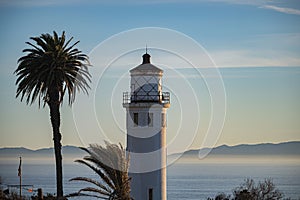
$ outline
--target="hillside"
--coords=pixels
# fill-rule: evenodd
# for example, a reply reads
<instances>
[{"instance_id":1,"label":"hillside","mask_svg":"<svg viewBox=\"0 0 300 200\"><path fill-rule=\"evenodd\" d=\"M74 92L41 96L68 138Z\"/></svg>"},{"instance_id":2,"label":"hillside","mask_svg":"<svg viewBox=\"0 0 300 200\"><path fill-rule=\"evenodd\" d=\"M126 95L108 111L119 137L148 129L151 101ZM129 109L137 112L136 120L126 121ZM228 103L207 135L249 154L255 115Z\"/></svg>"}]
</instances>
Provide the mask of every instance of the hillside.
<instances>
[{"instance_id":1,"label":"hillside","mask_svg":"<svg viewBox=\"0 0 300 200\"><path fill-rule=\"evenodd\" d=\"M294 141L292 142L287 142L276 144L269 143L255 144L254 145L244 144L232 146L224 145L216 147L212 149L207 148L201 149L189 150L184 152L183 155L185 157L194 156L198 156L200 150L203 151L210 151L209 155L239 155L243 156L250 155L256 156L254 155L276 155L281 156L285 155L296 156L300 156L300 142L298 141ZM173 154L174 156L179 154Z\"/></svg>"},{"instance_id":2,"label":"hillside","mask_svg":"<svg viewBox=\"0 0 300 200\"><path fill-rule=\"evenodd\" d=\"M295 141L293 142L288 142L276 144L269 143L257 144L254 145L244 144L232 146L224 145L216 147L212 149L205 148L200 150L206 151L210 151L209 155L242 155L240 156L247 155L277 155L281 156L286 155L296 156L300 156L300 141ZM2 158L17 157L21 156L30 157L53 157L54 153L53 148L44 148L36 150L32 150L22 147L17 148L0 148L0 157ZM77 147L73 146L63 146L63 153L64 157L83 157L86 153ZM185 157L194 156L198 156L199 152L199 148L194 150L189 150L184 152L183 155ZM175 154L169 156L175 156L183 153L179 153Z\"/></svg>"},{"instance_id":3,"label":"hillside","mask_svg":"<svg viewBox=\"0 0 300 200\"><path fill-rule=\"evenodd\" d=\"M44 148L36 150L32 150L22 147L17 147L15 148L0 148L0 157L2 158L7 157L5 158L14 157L24 156L27 157L53 157L54 153L54 149L52 148ZM70 157L68 156L74 157L75 155L78 156L82 156L86 154L84 151L77 147L73 146L64 146L63 145L62 150L64 157Z\"/></svg>"}]
</instances>

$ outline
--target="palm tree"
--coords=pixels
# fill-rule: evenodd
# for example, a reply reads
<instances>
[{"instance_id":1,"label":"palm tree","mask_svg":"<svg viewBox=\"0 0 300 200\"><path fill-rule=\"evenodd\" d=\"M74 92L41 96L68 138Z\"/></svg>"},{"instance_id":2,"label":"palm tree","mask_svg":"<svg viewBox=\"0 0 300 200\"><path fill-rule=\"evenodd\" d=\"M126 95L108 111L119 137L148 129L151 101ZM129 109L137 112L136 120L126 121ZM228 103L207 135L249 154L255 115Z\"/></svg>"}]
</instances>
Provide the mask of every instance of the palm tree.
<instances>
[{"instance_id":1,"label":"palm tree","mask_svg":"<svg viewBox=\"0 0 300 200\"><path fill-rule=\"evenodd\" d=\"M83 177L77 177L70 180L71 181L82 181L94 184L97 187L87 187L80 190L76 193L70 194L69 197L74 196L88 196L111 200L131 200L130 195L130 179L128 176L129 156L126 157L126 153L121 144L118 145L105 142L106 148L98 145L92 145L88 148L80 148L86 151L90 155L83 158L83 160L74 161L85 165L92 169L98 176L99 174L100 182L89 178ZM89 193L82 193L87 192Z\"/></svg>"},{"instance_id":2,"label":"palm tree","mask_svg":"<svg viewBox=\"0 0 300 200\"><path fill-rule=\"evenodd\" d=\"M15 72L18 78L16 79L17 91L16 98L20 96L22 101L26 98L26 103L30 105L38 99L39 107L42 100L43 104L43 108L47 103L50 110L50 116L53 132L54 147L55 151L56 167L57 193L57 197L59 198L63 197L62 172L61 138L60 127L60 106L62 103L65 92L67 91L68 95L68 102L70 106L73 103L75 99L76 90L86 93L90 82L90 75L88 71L89 64L87 55L83 54L77 48L73 48L80 42L78 41L71 45L69 45L73 38L66 41L65 32L59 37L54 30L53 35L47 34L43 34L38 37L30 37L36 44L25 42L33 48L24 49L23 52L28 54L18 59L18 66Z\"/></svg>"}]
</instances>

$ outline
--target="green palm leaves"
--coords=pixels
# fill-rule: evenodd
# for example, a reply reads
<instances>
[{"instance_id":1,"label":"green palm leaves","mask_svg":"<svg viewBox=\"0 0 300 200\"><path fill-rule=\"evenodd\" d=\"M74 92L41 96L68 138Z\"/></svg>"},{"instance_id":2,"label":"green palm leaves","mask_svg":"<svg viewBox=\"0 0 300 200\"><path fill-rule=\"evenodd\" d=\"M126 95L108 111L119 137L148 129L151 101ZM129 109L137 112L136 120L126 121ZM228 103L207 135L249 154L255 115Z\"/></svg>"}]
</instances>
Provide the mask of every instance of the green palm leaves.
<instances>
[{"instance_id":1,"label":"green palm leaves","mask_svg":"<svg viewBox=\"0 0 300 200\"><path fill-rule=\"evenodd\" d=\"M115 200L130 200L130 180L128 176L129 159L126 155L126 152L121 145L112 144L105 142L106 146L104 147L97 145L92 145L88 148L81 148L84 150L90 155L85 157L83 159L74 161L83 164L87 166L91 169L98 175L100 179L99 181L93 180L89 178L83 177L77 177L70 180L72 181L82 181L90 183L96 187L87 187L80 190L76 193L69 195L72 196L91 196L100 198L104 199Z\"/></svg>"},{"instance_id":2,"label":"green palm leaves","mask_svg":"<svg viewBox=\"0 0 300 200\"><path fill-rule=\"evenodd\" d=\"M49 93L48 95L49 88L55 87L59 92L59 101L62 102L65 91L67 91L69 96L69 104L73 103L75 98L76 90L82 91L86 93L89 87L90 75L87 69L88 64L88 57L76 48L74 47L80 42L78 41L71 45L70 44L73 38L66 41L65 32L59 37L56 32L53 32L53 36L49 34L43 34L39 37L30 37L36 44L25 42L33 48L29 49L25 49L22 51L28 54L18 59L18 67L15 72L18 77L16 83L18 85L16 97L21 96L21 100L26 99L26 104L32 104L37 98L40 104L41 100L49 101Z\"/></svg>"}]
</instances>

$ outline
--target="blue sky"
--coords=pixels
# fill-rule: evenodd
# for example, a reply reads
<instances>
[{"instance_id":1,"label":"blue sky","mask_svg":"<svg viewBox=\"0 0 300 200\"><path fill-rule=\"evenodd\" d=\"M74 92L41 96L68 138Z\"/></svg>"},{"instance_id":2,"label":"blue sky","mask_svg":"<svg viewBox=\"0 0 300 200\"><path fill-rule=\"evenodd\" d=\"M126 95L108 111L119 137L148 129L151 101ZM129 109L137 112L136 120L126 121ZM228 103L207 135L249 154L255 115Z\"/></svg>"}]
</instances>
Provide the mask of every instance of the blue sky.
<instances>
[{"instance_id":1,"label":"blue sky","mask_svg":"<svg viewBox=\"0 0 300 200\"><path fill-rule=\"evenodd\" d=\"M42 33L55 31L60 32L65 30L68 36L74 36L75 40L80 40L78 47L87 54L99 44L115 34L132 29L147 27L158 27L170 29L183 33L197 42L207 51L218 67L223 78L227 100L227 113L223 130L216 144L229 144L271 142L279 142L300 139L300 126L298 122L300 115L299 101L300 69L300 3L296 0L289 0L267 1L261 0L249 1L223 0L201 1L189 0L121 1L42 1L33 0L29 1L14 0L0 1L0 53L1 123L1 137L0 146L23 146L31 148L47 147L52 145L48 108L38 109L37 105L27 106L15 98L16 87L14 83L16 78L13 73L17 65L17 59L22 55L22 49L26 48L25 42L32 36L37 36ZM197 95L204 103L200 103L201 117L200 127L194 140L188 148L197 148L202 145L210 117L209 95L202 80L194 79L189 75L190 71L186 69L181 72L192 85L193 89L197 91ZM77 132L74 124L72 109L65 104L62 108L62 121L63 144L83 145ZM98 98L99 102L95 109L99 119L103 118L106 132L112 131L110 139L115 143L119 140L124 141L124 137L115 126L115 122L103 116L101 111L112 113L105 99L111 99L111 93ZM168 120L168 130L173 133L177 131L178 127L174 125L178 119L172 116L179 112L174 101L174 107L170 108ZM128 65L128 70L140 63L140 56L144 52L138 51ZM116 82L117 78L107 79L103 86L108 88ZM116 76L124 74L126 71L117 68L112 72ZM189 134L189 128L186 132L175 135L180 139L185 139L184 134ZM116 111L121 117L124 113L121 107ZM169 142L176 136L168 132ZM182 109L194 109L190 106L184 105ZM157 55L157 62L160 54L152 50L153 54ZM171 77L166 83L172 85ZM173 151L178 151L185 147L179 148ZM155 55L151 59L155 62ZM94 67L103 67L96 64ZM173 87L179 87L176 83ZM123 48L117 46L113 48Z\"/></svg>"}]
</instances>

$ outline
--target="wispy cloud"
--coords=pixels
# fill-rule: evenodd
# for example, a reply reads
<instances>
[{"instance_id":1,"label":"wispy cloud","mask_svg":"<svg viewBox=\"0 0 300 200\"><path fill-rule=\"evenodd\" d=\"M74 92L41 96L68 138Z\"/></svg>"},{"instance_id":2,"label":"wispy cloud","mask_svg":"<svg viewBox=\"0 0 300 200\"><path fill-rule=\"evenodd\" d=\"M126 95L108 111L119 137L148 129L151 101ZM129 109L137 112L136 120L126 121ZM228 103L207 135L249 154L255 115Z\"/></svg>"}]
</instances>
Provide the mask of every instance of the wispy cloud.
<instances>
[{"instance_id":1,"label":"wispy cloud","mask_svg":"<svg viewBox=\"0 0 300 200\"><path fill-rule=\"evenodd\" d=\"M300 10L291 8L280 7L272 5L267 5L259 7L261 8L268 9L276 11L283 13L289 14L300 15Z\"/></svg>"},{"instance_id":2,"label":"wispy cloud","mask_svg":"<svg viewBox=\"0 0 300 200\"><path fill-rule=\"evenodd\" d=\"M300 66L299 48L300 42L300 33L283 33L279 34L271 34L257 35L245 38L240 42L241 46L235 46L217 49L212 49L210 52L211 56L215 61L219 67L235 67L233 66L242 67L246 67L251 66L255 67L262 66Z\"/></svg>"},{"instance_id":3,"label":"wispy cloud","mask_svg":"<svg viewBox=\"0 0 300 200\"><path fill-rule=\"evenodd\" d=\"M279 7L274 4L277 3L286 3L291 0L284 0L286 1L280 0L276 1L270 0L250 0L252 1L246 0L151 0L153 1L145 0L129 0L125 1L113 0L100 0L102 1L94 0L87 1L83 0L63 0L65 1L57 0L42 1L38 0L0 0L0 7L13 6L13 7L17 6L26 7L43 7L56 6L79 5L84 5L88 4L93 5L118 5L122 4L131 5L137 5L160 4L188 4L186 3L197 4L213 3L217 4L220 3L224 4L241 5L256 6L254 7L268 9L283 13L289 14L300 15L300 10L293 8L283 7Z\"/></svg>"},{"instance_id":4,"label":"wispy cloud","mask_svg":"<svg viewBox=\"0 0 300 200\"><path fill-rule=\"evenodd\" d=\"M263 50L259 51L243 50L225 50L223 51L216 51L211 53L212 58L214 59L218 67L268 67L295 66L300 66L300 58L295 57L294 55L290 55L290 53L277 51L278 52L271 51L267 51Z\"/></svg>"},{"instance_id":5,"label":"wispy cloud","mask_svg":"<svg viewBox=\"0 0 300 200\"><path fill-rule=\"evenodd\" d=\"M0 6L57 6L80 4L89 4L106 5L135 4L139 5L148 4L168 4L173 3L178 4L195 3L193 4L212 3L223 3L230 4L251 5L260 6L268 4L271 0L250 0L252 1L246 0L151 0L153 1L145 0L129 0L125 1L113 0L100 0L102 1L94 0L87 1L83 0L63 0L65 1L57 0L42 1L38 0L26 0L28 1L20 0L4 0L0 1Z\"/></svg>"}]
</instances>

